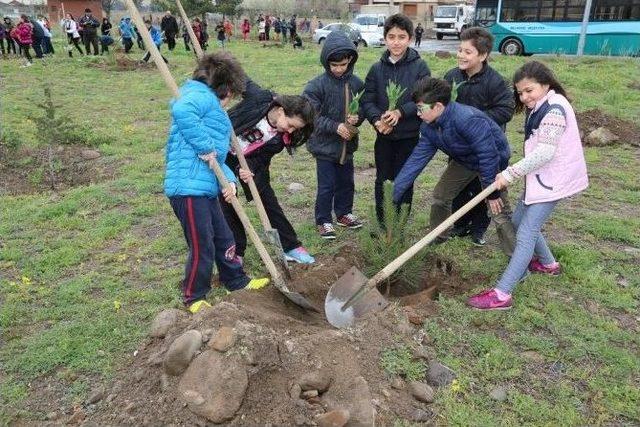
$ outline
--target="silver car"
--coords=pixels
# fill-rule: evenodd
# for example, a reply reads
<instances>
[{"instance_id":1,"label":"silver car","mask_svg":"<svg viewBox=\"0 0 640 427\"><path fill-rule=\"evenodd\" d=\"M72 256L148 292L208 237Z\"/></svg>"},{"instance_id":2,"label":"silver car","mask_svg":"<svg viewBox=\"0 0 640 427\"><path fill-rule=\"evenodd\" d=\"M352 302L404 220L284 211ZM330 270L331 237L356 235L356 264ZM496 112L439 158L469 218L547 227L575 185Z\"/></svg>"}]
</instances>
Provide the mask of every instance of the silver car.
<instances>
[{"instance_id":1,"label":"silver car","mask_svg":"<svg viewBox=\"0 0 640 427\"><path fill-rule=\"evenodd\" d=\"M340 23L332 23L326 25L323 27L314 31L312 38L313 41L319 44L322 44L330 32L334 31L339 31L344 33L353 42L356 47L360 44L362 39L359 30L355 29L348 24Z\"/></svg>"}]
</instances>

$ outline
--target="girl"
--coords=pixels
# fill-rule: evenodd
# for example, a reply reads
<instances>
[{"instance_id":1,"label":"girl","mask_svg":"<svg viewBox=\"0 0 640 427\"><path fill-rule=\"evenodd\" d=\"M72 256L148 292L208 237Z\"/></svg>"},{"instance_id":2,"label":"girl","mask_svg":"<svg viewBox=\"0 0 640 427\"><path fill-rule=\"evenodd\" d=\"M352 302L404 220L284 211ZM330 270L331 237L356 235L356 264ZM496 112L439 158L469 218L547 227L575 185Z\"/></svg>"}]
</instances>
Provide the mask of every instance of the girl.
<instances>
[{"instance_id":1,"label":"girl","mask_svg":"<svg viewBox=\"0 0 640 427\"><path fill-rule=\"evenodd\" d=\"M243 41L248 41L249 35L251 29L251 25L248 19L245 18L241 26L241 30L243 35Z\"/></svg>"},{"instance_id":2,"label":"girl","mask_svg":"<svg viewBox=\"0 0 640 427\"><path fill-rule=\"evenodd\" d=\"M291 224L287 219L270 184L270 173L269 168L272 157L284 149L291 155L294 148L303 144L313 131L314 111L309 101L300 96L276 95L249 80L243 95L243 100L229 111L229 115L251 172L240 169L237 157L231 153L226 160L227 164L245 183L252 174L272 227L277 229L288 260L306 264L316 262L301 244ZM229 204L223 203L223 209L226 219L233 231L236 243L236 253L242 257L246 248L246 235L239 219ZM248 186L243 185L247 199L252 199Z\"/></svg>"},{"instance_id":3,"label":"girl","mask_svg":"<svg viewBox=\"0 0 640 427\"><path fill-rule=\"evenodd\" d=\"M270 279L249 279L243 269L241 261L236 254L233 236L220 208L220 198L229 199L235 194L234 174L222 163L227 155L232 127L224 108L236 94L241 93L244 87L245 74L237 60L225 52L203 56L191 78L180 89L180 97L170 104L172 120L166 150L166 170L164 182L164 191L182 227L189 249L182 288L184 303L192 314L210 305L205 298L211 287L212 268L215 261L222 285L229 291L244 289L258 289L267 285ZM232 183L232 189L222 189L210 167L214 158L221 164L225 174Z\"/></svg>"},{"instance_id":4,"label":"girl","mask_svg":"<svg viewBox=\"0 0 640 427\"><path fill-rule=\"evenodd\" d=\"M32 58L29 52L29 48L33 42L33 28L31 24L27 15L22 14L18 23L14 29L12 30L11 35L17 42L22 52L26 59L26 61L21 67L28 67L32 65Z\"/></svg>"},{"instance_id":5,"label":"girl","mask_svg":"<svg viewBox=\"0 0 640 427\"><path fill-rule=\"evenodd\" d=\"M109 19L105 17L104 19L103 17L101 28L102 35L109 36L111 35L110 32L112 28L112 25Z\"/></svg>"},{"instance_id":6,"label":"girl","mask_svg":"<svg viewBox=\"0 0 640 427\"><path fill-rule=\"evenodd\" d=\"M67 48L69 57L72 57L73 50L73 46L75 46L82 56L84 54L82 50L79 45L80 35L78 31L78 26L72 14L67 12L65 19L60 23L65 32L67 36L68 44Z\"/></svg>"},{"instance_id":7,"label":"girl","mask_svg":"<svg viewBox=\"0 0 640 427\"><path fill-rule=\"evenodd\" d=\"M517 70L513 78L517 112L526 111L524 158L497 175L495 181L498 188L505 188L517 179L525 177L525 190L516 207L512 220L517 230L517 243L507 268L494 288L470 297L467 304L482 310L509 309L512 305L511 293L518 282L528 271L552 275L560 275L561 267L554 257L541 233L541 229L559 201L586 189L588 185L587 170L574 111L569 102L566 93L549 68L537 61L531 61Z\"/></svg>"}]
</instances>

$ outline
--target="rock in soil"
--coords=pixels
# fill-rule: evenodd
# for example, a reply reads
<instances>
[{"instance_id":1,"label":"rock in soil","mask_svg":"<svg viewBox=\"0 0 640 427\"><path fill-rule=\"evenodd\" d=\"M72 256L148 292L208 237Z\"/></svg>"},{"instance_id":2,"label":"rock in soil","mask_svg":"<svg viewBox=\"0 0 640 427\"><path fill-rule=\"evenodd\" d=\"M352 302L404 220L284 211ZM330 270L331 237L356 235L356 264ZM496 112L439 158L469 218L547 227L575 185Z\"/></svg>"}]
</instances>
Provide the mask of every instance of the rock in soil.
<instances>
[{"instance_id":1,"label":"rock in soil","mask_svg":"<svg viewBox=\"0 0 640 427\"><path fill-rule=\"evenodd\" d=\"M410 414L410 419L415 422L426 422L431 420L433 416L433 415L430 411L426 411L422 409L417 408Z\"/></svg>"},{"instance_id":2,"label":"rock in soil","mask_svg":"<svg viewBox=\"0 0 640 427\"><path fill-rule=\"evenodd\" d=\"M229 349L234 345L236 341L236 337L233 328L229 327L221 327L210 341L209 344L210 347L220 352L225 352Z\"/></svg>"},{"instance_id":3,"label":"rock in soil","mask_svg":"<svg viewBox=\"0 0 640 427\"><path fill-rule=\"evenodd\" d=\"M316 418L316 423L317 421L319 427L342 427L347 424L350 418L350 414L348 410L340 409L338 410L334 410L321 415Z\"/></svg>"},{"instance_id":4,"label":"rock in soil","mask_svg":"<svg viewBox=\"0 0 640 427\"><path fill-rule=\"evenodd\" d=\"M156 337L163 338L171 328L172 328L179 318L181 314L180 310L174 309L166 309L157 314L153 321L150 332L150 337Z\"/></svg>"},{"instance_id":5,"label":"rock in soil","mask_svg":"<svg viewBox=\"0 0 640 427\"><path fill-rule=\"evenodd\" d=\"M331 382L331 377L328 373L321 371L314 371L307 373L300 377L297 382L300 386L303 391L316 390L321 393L325 392L328 389Z\"/></svg>"},{"instance_id":6,"label":"rock in soil","mask_svg":"<svg viewBox=\"0 0 640 427\"><path fill-rule=\"evenodd\" d=\"M295 400L299 399L301 395L302 391L302 390L299 384L296 383L290 388L289 393L291 398Z\"/></svg>"},{"instance_id":7,"label":"rock in soil","mask_svg":"<svg viewBox=\"0 0 640 427\"><path fill-rule=\"evenodd\" d=\"M196 330L189 330L177 338L171 345L164 358L164 369L167 374L176 376L181 374L188 366L196 352L198 351L202 343L202 336L200 332Z\"/></svg>"},{"instance_id":8,"label":"rock in soil","mask_svg":"<svg viewBox=\"0 0 640 427\"><path fill-rule=\"evenodd\" d=\"M94 150L86 149L81 152L81 155L83 159L88 160L93 160L98 158L102 156L101 155L98 151Z\"/></svg>"},{"instance_id":9,"label":"rock in soil","mask_svg":"<svg viewBox=\"0 0 640 427\"><path fill-rule=\"evenodd\" d=\"M604 127L599 127L593 131L588 134L585 141L588 145L597 146L603 146L610 145L618 141L620 137L613 133L608 129Z\"/></svg>"},{"instance_id":10,"label":"rock in soil","mask_svg":"<svg viewBox=\"0 0 640 427\"><path fill-rule=\"evenodd\" d=\"M213 423L221 423L232 419L242 403L248 384L248 376L244 366L238 357L233 357L213 351L207 350L194 359L181 379L178 387L178 391L181 398L195 414L203 416ZM188 398L194 396L197 392L203 399L202 404L196 404L201 400Z\"/></svg>"},{"instance_id":11,"label":"rock in soil","mask_svg":"<svg viewBox=\"0 0 640 427\"><path fill-rule=\"evenodd\" d=\"M505 387L503 386L497 386L490 392L489 396L494 400L501 402L505 401L507 397L507 392Z\"/></svg>"},{"instance_id":12,"label":"rock in soil","mask_svg":"<svg viewBox=\"0 0 640 427\"><path fill-rule=\"evenodd\" d=\"M391 387L395 389L400 390L404 388L405 384L401 377L394 377L391 382Z\"/></svg>"},{"instance_id":13,"label":"rock in soil","mask_svg":"<svg viewBox=\"0 0 640 427\"><path fill-rule=\"evenodd\" d=\"M413 397L417 400L421 402L428 403L432 403L434 400L434 390L428 385L424 383L416 381L411 381L408 385L408 390Z\"/></svg>"},{"instance_id":14,"label":"rock in soil","mask_svg":"<svg viewBox=\"0 0 640 427\"><path fill-rule=\"evenodd\" d=\"M98 402L104 398L106 394L104 389L105 388L99 387L92 392L87 400L87 404L94 404Z\"/></svg>"},{"instance_id":15,"label":"rock in soil","mask_svg":"<svg viewBox=\"0 0 640 427\"><path fill-rule=\"evenodd\" d=\"M427 382L434 386L445 386L450 384L456 378L456 374L451 369L440 363L435 361L429 363L427 378Z\"/></svg>"},{"instance_id":16,"label":"rock in soil","mask_svg":"<svg viewBox=\"0 0 640 427\"><path fill-rule=\"evenodd\" d=\"M309 391L305 391L301 394L304 399L308 399L316 397L319 395L318 390L307 390Z\"/></svg>"},{"instance_id":17,"label":"rock in soil","mask_svg":"<svg viewBox=\"0 0 640 427\"><path fill-rule=\"evenodd\" d=\"M293 181L290 185L289 183L288 190L292 193L296 193L301 191L305 188L303 184L294 182Z\"/></svg>"}]
</instances>

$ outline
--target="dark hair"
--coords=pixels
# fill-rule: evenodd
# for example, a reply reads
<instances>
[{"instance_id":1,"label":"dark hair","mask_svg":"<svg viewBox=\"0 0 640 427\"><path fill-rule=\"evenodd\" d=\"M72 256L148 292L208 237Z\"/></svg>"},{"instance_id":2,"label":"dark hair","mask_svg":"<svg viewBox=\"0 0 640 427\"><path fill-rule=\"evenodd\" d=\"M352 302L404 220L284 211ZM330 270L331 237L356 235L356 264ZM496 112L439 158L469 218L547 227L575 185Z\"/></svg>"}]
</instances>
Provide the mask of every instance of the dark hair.
<instances>
[{"instance_id":1,"label":"dark hair","mask_svg":"<svg viewBox=\"0 0 640 427\"><path fill-rule=\"evenodd\" d=\"M353 57L353 51L348 49L343 49L345 50L340 50L332 53L327 59L327 62L339 62L345 59Z\"/></svg>"},{"instance_id":2,"label":"dark hair","mask_svg":"<svg viewBox=\"0 0 640 427\"><path fill-rule=\"evenodd\" d=\"M412 100L415 102L422 102L428 104L433 104L439 102L446 106L451 101L451 85L445 80L432 77L424 77L415 84L412 95Z\"/></svg>"},{"instance_id":3,"label":"dark hair","mask_svg":"<svg viewBox=\"0 0 640 427\"><path fill-rule=\"evenodd\" d=\"M245 90L246 84L246 75L242 67L235 57L229 53L223 51L205 55L200 59L196 68L193 73L192 78L208 85L216 94L221 100L230 94L228 93L240 95Z\"/></svg>"},{"instance_id":4,"label":"dark hair","mask_svg":"<svg viewBox=\"0 0 640 427\"><path fill-rule=\"evenodd\" d=\"M291 145L287 148L290 155L291 149L299 146L305 143L308 139L313 131L315 118L315 110L307 98L297 95L277 95L274 99L270 108L278 107L282 107L286 116L291 117L297 116L306 124L303 128L294 132L291 136Z\"/></svg>"},{"instance_id":5,"label":"dark hair","mask_svg":"<svg viewBox=\"0 0 640 427\"><path fill-rule=\"evenodd\" d=\"M26 22L30 22L30 21L29 17L25 14L21 14L20 16L20 20L21 19Z\"/></svg>"},{"instance_id":6,"label":"dark hair","mask_svg":"<svg viewBox=\"0 0 640 427\"><path fill-rule=\"evenodd\" d=\"M542 63L537 61L531 61L526 63L514 73L513 82L513 86L515 101L515 112L522 112L526 106L521 102L515 84L525 79L531 79L542 85L549 85L549 88L569 99L568 95L556 78L551 69Z\"/></svg>"},{"instance_id":7,"label":"dark hair","mask_svg":"<svg viewBox=\"0 0 640 427\"><path fill-rule=\"evenodd\" d=\"M91 13L91 9L87 8L85 9L85 13Z\"/></svg>"},{"instance_id":8,"label":"dark hair","mask_svg":"<svg viewBox=\"0 0 640 427\"><path fill-rule=\"evenodd\" d=\"M490 54L493 48L493 44L494 38L492 34L485 29L480 27L472 27L464 30L460 35L460 41L470 41L473 46L477 49L480 54Z\"/></svg>"},{"instance_id":9,"label":"dark hair","mask_svg":"<svg viewBox=\"0 0 640 427\"><path fill-rule=\"evenodd\" d=\"M385 20L383 34L384 38L390 30L395 27L399 29L407 32L410 38L412 37L414 29L412 21L406 16L402 14L395 14L390 16Z\"/></svg>"}]
</instances>

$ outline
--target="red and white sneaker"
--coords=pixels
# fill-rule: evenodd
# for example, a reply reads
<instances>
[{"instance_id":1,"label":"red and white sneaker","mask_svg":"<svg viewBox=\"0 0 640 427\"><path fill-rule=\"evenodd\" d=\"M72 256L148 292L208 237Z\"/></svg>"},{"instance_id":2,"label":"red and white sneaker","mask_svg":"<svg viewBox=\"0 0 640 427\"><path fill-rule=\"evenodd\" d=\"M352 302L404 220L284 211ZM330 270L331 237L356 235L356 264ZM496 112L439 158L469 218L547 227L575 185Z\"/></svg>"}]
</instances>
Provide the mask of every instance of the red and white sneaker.
<instances>
[{"instance_id":1,"label":"red and white sneaker","mask_svg":"<svg viewBox=\"0 0 640 427\"><path fill-rule=\"evenodd\" d=\"M329 223L325 223L317 226L320 236L321 238L330 240L331 239L335 239L336 237L335 228L334 230L333 224Z\"/></svg>"},{"instance_id":2,"label":"red and white sneaker","mask_svg":"<svg viewBox=\"0 0 640 427\"><path fill-rule=\"evenodd\" d=\"M352 229L362 228L363 224L354 214L350 213L345 215L338 217L336 221L338 225Z\"/></svg>"},{"instance_id":3,"label":"red and white sneaker","mask_svg":"<svg viewBox=\"0 0 640 427\"><path fill-rule=\"evenodd\" d=\"M506 310L512 308L512 299L510 295L506 300L500 300L495 289L490 289L481 292L471 297L467 301L467 305L480 310Z\"/></svg>"},{"instance_id":4,"label":"red and white sneaker","mask_svg":"<svg viewBox=\"0 0 640 427\"><path fill-rule=\"evenodd\" d=\"M530 272L544 274L552 276L557 276L561 274L561 266L559 262L555 262L549 265L545 265L540 262L538 258L534 257L529 264L528 269Z\"/></svg>"}]
</instances>

